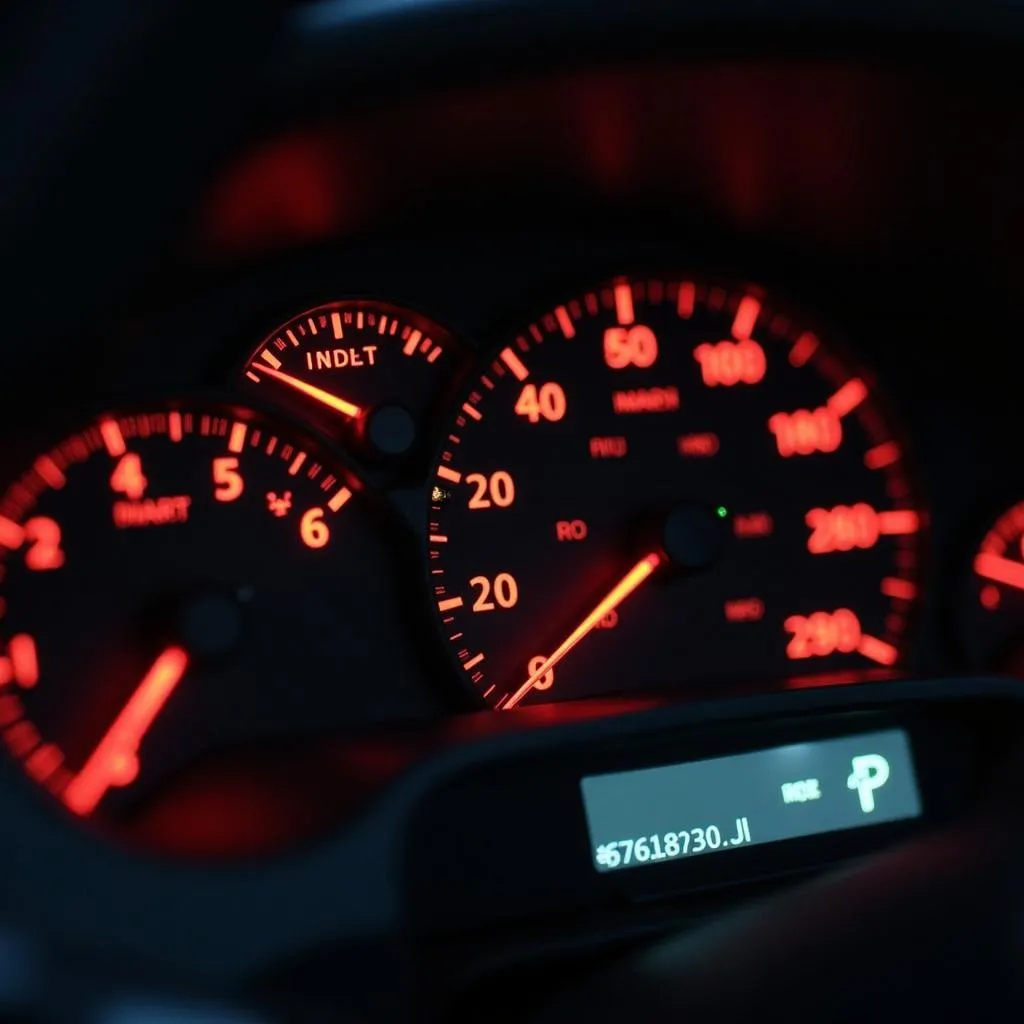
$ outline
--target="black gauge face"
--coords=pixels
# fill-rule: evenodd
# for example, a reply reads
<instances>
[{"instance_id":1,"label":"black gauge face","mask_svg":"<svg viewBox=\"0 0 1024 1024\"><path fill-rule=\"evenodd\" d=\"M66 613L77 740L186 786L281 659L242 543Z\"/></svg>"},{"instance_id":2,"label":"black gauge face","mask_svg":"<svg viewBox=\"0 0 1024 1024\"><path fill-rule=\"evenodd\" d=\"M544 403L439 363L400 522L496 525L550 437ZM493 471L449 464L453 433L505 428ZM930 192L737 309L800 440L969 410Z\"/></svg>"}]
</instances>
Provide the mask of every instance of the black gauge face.
<instances>
[{"instance_id":1,"label":"black gauge face","mask_svg":"<svg viewBox=\"0 0 1024 1024\"><path fill-rule=\"evenodd\" d=\"M77 814L117 823L194 759L242 741L351 724L381 657L369 640L380 612L374 575L365 571L359 556L379 544L361 508L358 483L302 436L246 409L187 404L101 418L42 454L0 499L0 734L7 749L31 777Z\"/></svg>"},{"instance_id":2,"label":"black gauge face","mask_svg":"<svg viewBox=\"0 0 1024 1024\"><path fill-rule=\"evenodd\" d=\"M1024 501L1011 507L994 521L983 538L973 558L967 598L961 617L962 642L971 667L977 670L1010 673L1024 678Z\"/></svg>"},{"instance_id":3,"label":"black gauge face","mask_svg":"<svg viewBox=\"0 0 1024 1024\"><path fill-rule=\"evenodd\" d=\"M263 401L273 401L324 434L344 440L355 456L374 462L400 459L416 449L425 429L424 420L450 378L456 358L455 343L447 331L417 313L385 303L362 300L329 303L304 312L274 330L261 343L243 367L241 384L247 389L254 389Z\"/></svg>"},{"instance_id":4,"label":"black gauge face","mask_svg":"<svg viewBox=\"0 0 1024 1024\"><path fill-rule=\"evenodd\" d=\"M501 346L460 404L437 461L428 527L430 594L442 634L460 674L489 705L500 708L625 690L706 685L897 665L903 655L907 620L916 596L917 545L923 518L905 470L903 448L878 405L873 385L792 312L758 289L736 290L687 278L616 280L555 307Z\"/></svg>"}]
</instances>

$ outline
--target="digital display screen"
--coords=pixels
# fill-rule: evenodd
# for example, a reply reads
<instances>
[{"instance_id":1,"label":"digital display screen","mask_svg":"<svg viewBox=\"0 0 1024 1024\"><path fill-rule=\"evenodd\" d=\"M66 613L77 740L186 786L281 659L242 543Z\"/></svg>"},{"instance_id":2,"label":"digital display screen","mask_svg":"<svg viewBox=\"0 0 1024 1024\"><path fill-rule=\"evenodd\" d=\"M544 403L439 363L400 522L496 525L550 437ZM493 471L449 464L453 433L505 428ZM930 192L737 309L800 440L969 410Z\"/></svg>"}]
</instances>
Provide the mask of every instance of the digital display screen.
<instances>
[{"instance_id":1,"label":"digital display screen","mask_svg":"<svg viewBox=\"0 0 1024 1024\"><path fill-rule=\"evenodd\" d=\"M581 789L596 871L608 872L733 849L918 817L921 806L907 735L899 729L849 737L791 745L708 760L582 778Z\"/></svg>"}]
</instances>

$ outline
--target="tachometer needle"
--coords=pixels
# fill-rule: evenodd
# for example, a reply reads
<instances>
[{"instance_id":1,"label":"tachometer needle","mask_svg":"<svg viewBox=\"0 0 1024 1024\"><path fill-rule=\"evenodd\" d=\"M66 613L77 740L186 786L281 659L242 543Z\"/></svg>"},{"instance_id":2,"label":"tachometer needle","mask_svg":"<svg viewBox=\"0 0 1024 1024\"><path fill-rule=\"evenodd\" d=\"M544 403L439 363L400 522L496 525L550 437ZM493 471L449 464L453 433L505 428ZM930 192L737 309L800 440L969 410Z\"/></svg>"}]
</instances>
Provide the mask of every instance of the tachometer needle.
<instances>
[{"instance_id":1,"label":"tachometer needle","mask_svg":"<svg viewBox=\"0 0 1024 1024\"><path fill-rule=\"evenodd\" d=\"M340 397L308 383L298 378L262 364L257 364L253 369L272 378L277 380L335 411L349 418L355 418L361 415L360 407Z\"/></svg>"},{"instance_id":2,"label":"tachometer needle","mask_svg":"<svg viewBox=\"0 0 1024 1024\"><path fill-rule=\"evenodd\" d=\"M596 627L598 623L644 583L665 560L661 554L651 553L636 563L539 667L500 707L501 710L509 710L515 707L547 673L551 671L578 643Z\"/></svg>"},{"instance_id":3,"label":"tachometer needle","mask_svg":"<svg viewBox=\"0 0 1024 1024\"><path fill-rule=\"evenodd\" d=\"M981 553L975 558L974 569L977 574L985 578L1016 588L1024 590L1024 563L1018 562L990 553Z\"/></svg>"},{"instance_id":4,"label":"tachometer needle","mask_svg":"<svg viewBox=\"0 0 1024 1024\"><path fill-rule=\"evenodd\" d=\"M128 785L136 778L139 770L137 753L142 740L185 672L188 662L187 653L180 647L169 647L160 654L83 767L64 790L63 799L68 808L81 815L87 815L95 809L109 788Z\"/></svg>"}]
</instances>

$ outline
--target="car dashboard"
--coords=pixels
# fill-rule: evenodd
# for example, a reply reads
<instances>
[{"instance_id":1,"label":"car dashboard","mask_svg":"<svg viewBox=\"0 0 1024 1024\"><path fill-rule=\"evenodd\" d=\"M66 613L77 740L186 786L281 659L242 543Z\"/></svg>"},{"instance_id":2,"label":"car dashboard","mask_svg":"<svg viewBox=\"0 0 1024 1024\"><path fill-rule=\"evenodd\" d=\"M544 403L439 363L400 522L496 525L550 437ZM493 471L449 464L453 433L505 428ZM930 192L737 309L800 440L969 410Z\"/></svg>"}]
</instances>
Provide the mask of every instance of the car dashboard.
<instances>
[{"instance_id":1,"label":"car dashboard","mask_svg":"<svg viewBox=\"0 0 1024 1024\"><path fill-rule=\"evenodd\" d=\"M692 38L686 20L652 10L602 21L585 43L569 44L578 11L559 26L501 3L491 19L456 3L352 13L339 4L293 5L283 45L175 209L166 211L153 257L117 256L124 287L101 302L26 294L0 387L0 808L6 827L0 913L24 957L85 948L115 969L84 987L101 1002L125 991L232 1000L302 1020L290 999L368 1019L459 1019L491 986L529 979L499 1012L516 1020L568 970L972 815L992 791L1019 734L1024 653L1024 475L1018 455L1024 351L1018 343L1021 140L1013 46L929 27L927 45L906 49L917 28L855 26L839 45L828 26L747 23L735 39L712 17ZM47 1002L27 981L0 994L12 1009ZM81 993L81 977L63 965L66 992Z\"/></svg>"}]
</instances>

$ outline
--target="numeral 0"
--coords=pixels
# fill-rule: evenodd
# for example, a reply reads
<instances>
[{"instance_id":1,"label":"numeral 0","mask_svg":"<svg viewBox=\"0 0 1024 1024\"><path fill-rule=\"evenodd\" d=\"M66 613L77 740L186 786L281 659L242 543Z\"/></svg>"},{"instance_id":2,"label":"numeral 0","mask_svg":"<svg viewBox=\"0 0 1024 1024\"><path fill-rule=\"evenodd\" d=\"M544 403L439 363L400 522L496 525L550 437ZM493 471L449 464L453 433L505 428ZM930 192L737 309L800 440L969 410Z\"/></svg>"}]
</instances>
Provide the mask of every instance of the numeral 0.
<instances>
[{"instance_id":1,"label":"numeral 0","mask_svg":"<svg viewBox=\"0 0 1024 1024\"><path fill-rule=\"evenodd\" d=\"M518 600L518 586L513 576L507 573L499 573L492 582L486 577L482 576L472 577L469 585L474 588L479 588L480 592L473 604L473 612L485 612L495 610L496 606L505 609L513 608ZM494 601L490 599L493 595Z\"/></svg>"},{"instance_id":2,"label":"numeral 0","mask_svg":"<svg viewBox=\"0 0 1024 1024\"><path fill-rule=\"evenodd\" d=\"M554 679L554 670L552 667L542 675L534 684L534 689L539 690L547 690L553 685ZM528 662L528 673L531 678L540 669L548 659L543 655L536 655Z\"/></svg>"},{"instance_id":3,"label":"numeral 0","mask_svg":"<svg viewBox=\"0 0 1024 1024\"><path fill-rule=\"evenodd\" d=\"M504 471L498 471L488 476L478 473L471 473L466 475L466 483L476 489L469 499L468 504L469 509L486 509L495 506L504 508L512 505L515 499L515 489L514 482L510 474Z\"/></svg>"}]
</instances>

